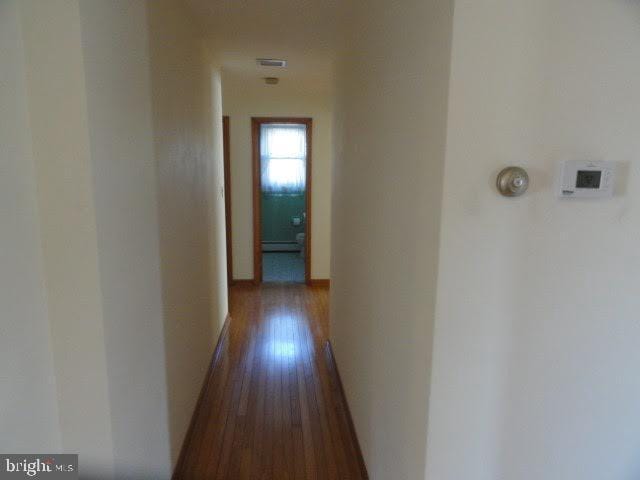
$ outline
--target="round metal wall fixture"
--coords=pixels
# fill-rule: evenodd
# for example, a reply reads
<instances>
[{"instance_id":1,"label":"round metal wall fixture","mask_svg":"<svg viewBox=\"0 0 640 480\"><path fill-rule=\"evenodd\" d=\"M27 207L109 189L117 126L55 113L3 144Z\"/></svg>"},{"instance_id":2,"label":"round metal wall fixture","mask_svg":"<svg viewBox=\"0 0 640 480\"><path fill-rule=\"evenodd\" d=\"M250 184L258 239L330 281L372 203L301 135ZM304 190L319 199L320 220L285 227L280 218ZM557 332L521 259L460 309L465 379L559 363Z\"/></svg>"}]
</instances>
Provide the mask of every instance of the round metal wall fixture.
<instances>
[{"instance_id":1,"label":"round metal wall fixture","mask_svg":"<svg viewBox=\"0 0 640 480\"><path fill-rule=\"evenodd\" d=\"M516 197L525 193L529 185L529 177L526 171L520 167L511 166L504 169L498 174L497 181L497 186L498 190L502 195L510 197Z\"/></svg>"}]
</instances>

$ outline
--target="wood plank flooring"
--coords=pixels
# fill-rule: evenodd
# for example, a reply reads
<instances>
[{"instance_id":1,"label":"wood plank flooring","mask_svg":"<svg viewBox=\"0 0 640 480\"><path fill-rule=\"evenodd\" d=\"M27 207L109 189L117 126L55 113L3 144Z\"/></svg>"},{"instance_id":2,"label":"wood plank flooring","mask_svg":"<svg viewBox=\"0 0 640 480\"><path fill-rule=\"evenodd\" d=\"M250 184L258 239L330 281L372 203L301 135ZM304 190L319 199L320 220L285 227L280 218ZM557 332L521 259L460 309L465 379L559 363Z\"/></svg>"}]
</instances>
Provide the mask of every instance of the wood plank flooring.
<instances>
[{"instance_id":1,"label":"wood plank flooring","mask_svg":"<svg viewBox=\"0 0 640 480\"><path fill-rule=\"evenodd\" d=\"M349 415L327 341L328 335L328 288L293 284L265 284L260 287L238 286L231 288L230 303L231 318L221 342L174 475L174 479L250 479L267 480L366 479L366 474L352 430Z\"/></svg>"}]
</instances>

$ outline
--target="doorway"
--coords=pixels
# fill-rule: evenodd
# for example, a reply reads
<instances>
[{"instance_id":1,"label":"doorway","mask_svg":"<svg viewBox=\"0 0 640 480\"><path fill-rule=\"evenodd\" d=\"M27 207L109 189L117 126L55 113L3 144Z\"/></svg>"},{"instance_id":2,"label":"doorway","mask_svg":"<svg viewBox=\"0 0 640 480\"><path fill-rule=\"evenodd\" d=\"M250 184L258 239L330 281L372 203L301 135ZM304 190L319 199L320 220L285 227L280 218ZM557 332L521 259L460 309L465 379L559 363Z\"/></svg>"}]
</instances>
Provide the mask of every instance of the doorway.
<instances>
[{"instance_id":1,"label":"doorway","mask_svg":"<svg viewBox=\"0 0 640 480\"><path fill-rule=\"evenodd\" d=\"M252 123L254 259L254 283L269 282L283 282L310 283L311 273L311 202L312 118L253 117Z\"/></svg>"},{"instance_id":2,"label":"doorway","mask_svg":"<svg viewBox=\"0 0 640 480\"><path fill-rule=\"evenodd\" d=\"M230 150L230 129L229 116L224 115L222 120L223 130L223 151L224 173L224 189L225 211L226 239L227 275L227 284L229 288L233 283L233 262L232 239L232 221L231 198L231 173Z\"/></svg>"}]
</instances>

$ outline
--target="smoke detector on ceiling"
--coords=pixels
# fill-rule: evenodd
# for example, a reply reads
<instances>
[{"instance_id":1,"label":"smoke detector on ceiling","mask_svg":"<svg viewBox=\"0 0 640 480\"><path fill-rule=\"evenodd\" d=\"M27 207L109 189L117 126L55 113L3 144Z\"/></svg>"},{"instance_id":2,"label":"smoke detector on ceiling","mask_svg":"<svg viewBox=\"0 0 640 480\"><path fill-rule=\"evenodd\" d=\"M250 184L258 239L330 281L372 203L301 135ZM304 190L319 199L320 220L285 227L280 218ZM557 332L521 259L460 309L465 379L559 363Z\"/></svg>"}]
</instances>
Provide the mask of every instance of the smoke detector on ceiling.
<instances>
[{"instance_id":1,"label":"smoke detector on ceiling","mask_svg":"<svg viewBox=\"0 0 640 480\"><path fill-rule=\"evenodd\" d=\"M288 61L281 59L259 58L257 60L258 65L266 67L286 67Z\"/></svg>"},{"instance_id":2,"label":"smoke detector on ceiling","mask_svg":"<svg viewBox=\"0 0 640 480\"><path fill-rule=\"evenodd\" d=\"M279 78L277 77L264 77L265 84L270 85L277 85L279 82Z\"/></svg>"}]
</instances>

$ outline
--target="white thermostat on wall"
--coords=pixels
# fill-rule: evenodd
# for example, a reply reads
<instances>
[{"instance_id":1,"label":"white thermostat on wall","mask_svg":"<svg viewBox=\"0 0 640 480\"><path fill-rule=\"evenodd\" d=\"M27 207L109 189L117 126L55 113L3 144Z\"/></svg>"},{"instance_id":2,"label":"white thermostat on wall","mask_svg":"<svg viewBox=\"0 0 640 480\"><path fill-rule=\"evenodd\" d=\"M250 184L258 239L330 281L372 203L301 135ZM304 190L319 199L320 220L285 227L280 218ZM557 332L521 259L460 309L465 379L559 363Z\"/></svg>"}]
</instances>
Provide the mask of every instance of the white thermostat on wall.
<instances>
[{"instance_id":1,"label":"white thermostat on wall","mask_svg":"<svg viewBox=\"0 0 640 480\"><path fill-rule=\"evenodd\" d=\"M565 161L562 165L560 176L559 189L559 195L566 198L571 197L579 197L586 198L609 197L613 196L615 176L615 163L603 161Z\"/></svg>"}]
</instances>

